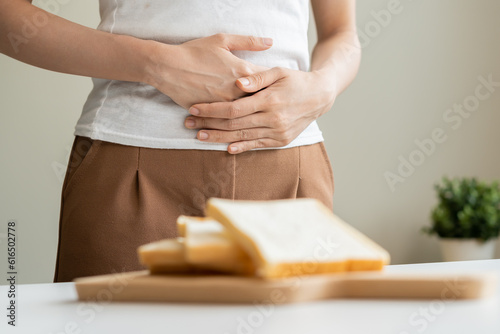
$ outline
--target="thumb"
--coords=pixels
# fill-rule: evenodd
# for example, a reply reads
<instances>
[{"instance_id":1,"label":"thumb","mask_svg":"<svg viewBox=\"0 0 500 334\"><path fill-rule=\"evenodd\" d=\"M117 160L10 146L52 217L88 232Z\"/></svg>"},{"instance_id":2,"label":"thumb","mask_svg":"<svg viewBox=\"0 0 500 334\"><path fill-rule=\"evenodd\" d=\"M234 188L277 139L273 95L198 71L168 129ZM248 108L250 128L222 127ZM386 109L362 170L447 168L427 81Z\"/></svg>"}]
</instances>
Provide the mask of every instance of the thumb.
<instances>
[{"instance_id":1,"label":"thumb","mask_svg":"<svg viewBox=\"0 0 500 334\"><path fill-rule=\"evenodd\" d=\"M223 34L223 41L224 47L231 51L241 50L254 51L261 51L269 49L273 45L273 40L270 38L264 38L252 36L237 35L227 34Z\"/></svg>"},{"instance_id":2,"label":"thumb","mask_svg":"<svg viewBox=\"0 0 500 334\"><path fill-rule=\"evenodd\" d=\"M282 68L276 67L270 69L266 71L256 73L252 75L242 78L238 79L236 82L237 85L242 91L251 93L252 92L256 92L271 85L280 79L284 77L284 72Z\"/></svg>"}]
</instances>

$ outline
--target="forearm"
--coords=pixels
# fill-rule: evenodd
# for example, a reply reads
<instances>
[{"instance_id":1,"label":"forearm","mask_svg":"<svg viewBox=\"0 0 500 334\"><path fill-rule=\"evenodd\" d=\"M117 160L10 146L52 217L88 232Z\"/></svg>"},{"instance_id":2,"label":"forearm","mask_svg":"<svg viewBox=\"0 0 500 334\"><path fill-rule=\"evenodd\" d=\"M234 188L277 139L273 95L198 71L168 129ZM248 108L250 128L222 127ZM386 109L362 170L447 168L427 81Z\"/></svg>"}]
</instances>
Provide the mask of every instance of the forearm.
<instances>
[{"instance_id":1,"label":"forearm","mask_svg":"<svg viewBox=\"0 0 500 334\"><path fill-rule=\"evenodd\" d=\"M141 40L133 37L108 33L85 27L49 13L24 0L0 0L0 52L15 59L41 68L64 73L115 80L143 82L147 81L147 73L150 60L150 49L155 47L156 42Z\"/></svg>"},{"instance_id":2,"label":"forearm","mask_svg":"<svg viewBox=\"0 0 500 334\"><path fill-rule=\"evenodd\" d=\"M336 96L345 90L354 79L358 71L361 58L361 49L357 33L352 30L347 31L341 31L324 38L317 43L313 51L311 62L311 71L315 71L321 73L325 79L326 84L330 85Z\"/></svg>"}]
</instances>

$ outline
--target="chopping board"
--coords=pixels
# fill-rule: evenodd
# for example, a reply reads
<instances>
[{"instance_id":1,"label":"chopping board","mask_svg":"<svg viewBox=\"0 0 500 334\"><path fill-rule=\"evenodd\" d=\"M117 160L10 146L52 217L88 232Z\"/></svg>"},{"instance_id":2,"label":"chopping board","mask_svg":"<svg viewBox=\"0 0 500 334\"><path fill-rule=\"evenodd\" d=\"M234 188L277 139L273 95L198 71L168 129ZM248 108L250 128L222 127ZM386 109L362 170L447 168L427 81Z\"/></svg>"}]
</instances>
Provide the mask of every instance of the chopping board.
<instances>
[{"instance_id":1,"label":"chopping board","mask_svg":"<svg viewBox=\"0 0 500 334\"><path fill-rule=\"evenodd\" d=\"M283 279L263 279L252 277L221 275L151 275L147 270L74 279L79 300L84 301L188 302L197 303L266 303L281 304L339 298L362 298L433 299L448 300L481 298L494 294L497 288L498 278L494 273L432 273L418 272L414 273L370 272L355 272L291 277Z\"/></svg>"}]
</instances>

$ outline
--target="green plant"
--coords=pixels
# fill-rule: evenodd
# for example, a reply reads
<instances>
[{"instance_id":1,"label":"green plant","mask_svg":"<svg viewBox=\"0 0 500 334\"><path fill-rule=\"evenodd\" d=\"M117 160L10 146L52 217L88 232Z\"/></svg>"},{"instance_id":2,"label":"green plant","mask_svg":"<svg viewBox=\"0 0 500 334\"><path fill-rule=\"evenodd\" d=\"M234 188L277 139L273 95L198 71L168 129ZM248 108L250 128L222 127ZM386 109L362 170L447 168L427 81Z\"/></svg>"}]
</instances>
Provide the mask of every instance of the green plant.
<instances>
[{"instance_id":1,"label":"green plant","mask_svg":"<svg viewBox=\"0 0 500 334\"><path fill-rule=\"evenodd\" d=\"M424 227L422 231L430 235L435 234L443 238L476 238L485 241L489 239L498 237L500 230L500 190L498 182L494 182L489 185L483 182L479 182L474 178L458 178L450 179L443 176L442 183L434 186L438 196L439 202L433 209L431 213L432 223L430 227Z\"/></svg>"}]
</instances>

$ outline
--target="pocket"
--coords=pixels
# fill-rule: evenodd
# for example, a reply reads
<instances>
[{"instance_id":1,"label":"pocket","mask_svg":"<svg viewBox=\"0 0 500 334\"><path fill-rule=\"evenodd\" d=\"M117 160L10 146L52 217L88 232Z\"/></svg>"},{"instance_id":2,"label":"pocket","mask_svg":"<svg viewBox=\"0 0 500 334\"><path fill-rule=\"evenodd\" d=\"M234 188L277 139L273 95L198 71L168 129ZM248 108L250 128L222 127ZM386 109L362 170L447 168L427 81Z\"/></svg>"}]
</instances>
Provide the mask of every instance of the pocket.
<instances>
[{"instance_id":1,"label":"pocket","mask_svg":"<svg viewBox=\"0 0 500 334\"><path fill-rule=\"evenodd\" d=\"M64 197L68 191L70 189L80 180L88 169L95 157L101 143L101 141L82 136L76 136L71 150L66 173L63 185L62 192Z\"/></svg>"}]
</instances>

